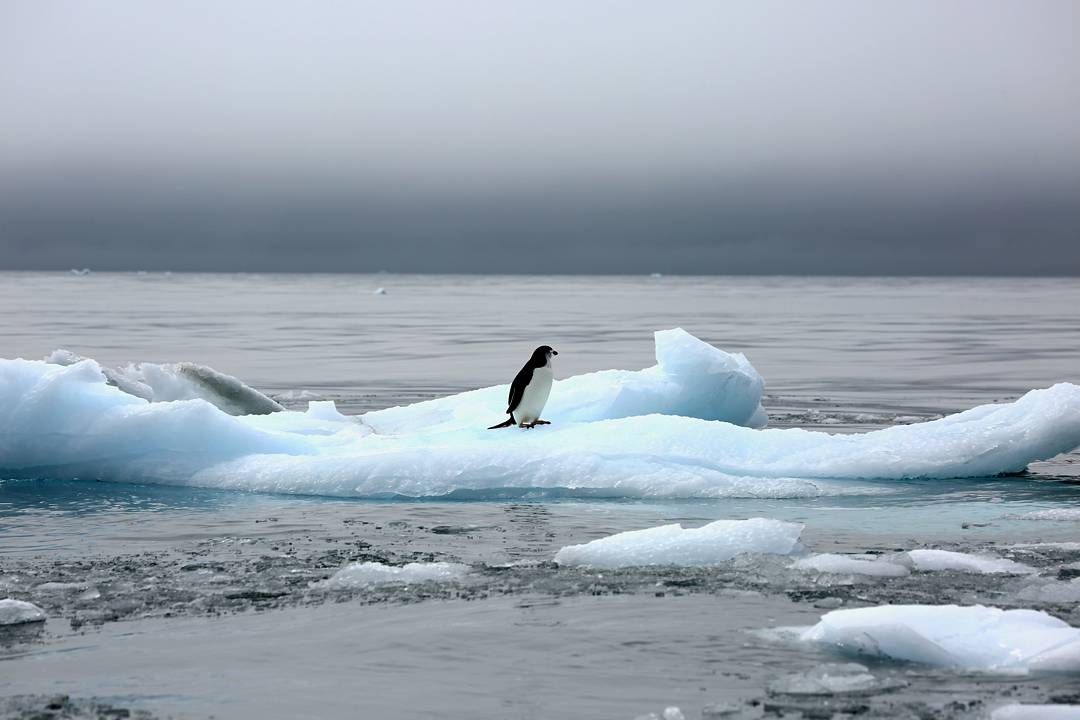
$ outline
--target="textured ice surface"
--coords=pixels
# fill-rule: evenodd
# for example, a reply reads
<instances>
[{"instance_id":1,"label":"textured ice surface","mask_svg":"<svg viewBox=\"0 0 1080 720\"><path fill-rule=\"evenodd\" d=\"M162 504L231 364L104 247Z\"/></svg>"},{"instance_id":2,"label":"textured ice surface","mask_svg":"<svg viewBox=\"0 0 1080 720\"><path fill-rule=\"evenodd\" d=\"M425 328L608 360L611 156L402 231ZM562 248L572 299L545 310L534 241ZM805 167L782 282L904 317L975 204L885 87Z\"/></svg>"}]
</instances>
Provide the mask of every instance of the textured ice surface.
<instances>
[{"instance_id":1,"label":"textured ice surface","mask_svg":"<svg viewBox=\"0 0 1080 720\"><path fill-rule=\"evenodd\" d=\"M1010 704L995 709L990 716L990 720L1080 720L1080 705L1050 704Z\"/></svg>"},{"instance_id":2,"label":"textured ice surface","mask_svg":"<svg viewBox=\"0 0 1080 720\"><path fill-rule=\"evenodd\" d=\"M1017 599L1021 601L1070 605L1080 602L1080 578L1069 581L1060 581L1048 579L1038 579L1020 589L1017 594Z\"/></svg>"},{"instance_id":3,"label":"textured ice surface","mask_svg":"<svg viewBox=\"0 0 1080 720\"><path fill-rule=\"evenodd\" d=\"M826 553L799 559L791 566L795 569L805 571L812 571L835 574L854 574L881 577L899 577L908 575L910 570L902 565L885 560L861 558L845 555Z\"/></svg>"},{"instance_id":4,"label":"textured ice surface","mask_svg":"<svg viewBox=\"0 0 1080 720\"><path fill-rule=\"evenodd\" d=\"M179 400L202 399L232 415L266 414L283 410L280 404L234 377L217 371L209 367L189 362L159 364L143 362L115 368L100 367L108 382L128 394L154 402L165 402ZM45 358L45 362L60 365L71 365L86 359L65 349L58 349Z\"/></svg>"},{"instance_id":5,"label":"textured ice surface","mask_svg":"<svg viewBox=\"0 0 1080 720\"><path fill-rule=\"evenodd\" d=\"M985 574L1029 574L1038 572L1035 568L1011 560L935 549L919 549L906 552L917 571L956 571Z\"/></svg>"},{"instance_id":6,"label":"textured ice surface","mask_svg":"<svg viewBox=\"0 0 1080 720\"><path fill-rule=\"evenodd\" d=\"M830 645L845 652L946 667L1012 672L1035 671L1080 672L1080 630L1043 612L1032 610L1002 610L985 606L927 605L894 605L831 611L823 616L818 624L801 633L802 640Z\"/></svg>"},{"instance_id":7,"label":"textured ice surface","mask_svg":"<svg viewBox=\"0 0 1080 720\"><path fill-rule=\"evenodd\" d=\"M748 427L763 427L768 419L761 402L764 385L763 379L743 355L727 353L704 342L680 328L655 332L656 365L640 371L608 370L570 377L555 382L543 414L545 419L557 424L582 423L654 414L724 421ZM405 433L470 429L504 419L509 385L499 385L429 401L366 413L362 419L379 433Z\"/></svg>"},{"instance_id":8,"label":"textured ice surface","mask_svg":"<svg viewBox=\"0 0 1080 720\"><path fill-rule=\"evenodd\" d=\"M350 565L338 571L324 582L316 583L318 587L329 589L355 589L379 584L390 583L415 584L430 582L448 582L460 579L468 572L468 565L447 562L409 563L400 567L392 566L377 562L362 562Z\"/></svg>"},{"instance_id":9,"label":"textured ice surface","mask_svg":"<svg viewBox=\"0 0 1080 720\"><path fill-rule=\"evenodd\" d=\"M934 421L858 434L837 435L796 429L756 430L713 418L756 424L759 420L760 378L741 356L725 354L679 330L657 333L657 367L637 372L609 371L571 378L556 385L547 417L557 424L533 430L485 430L505 409L504 389L488 389L357 417L342 417L330 403L312 403L307 412L286 411L233 417L202 398L151 403L110 384L99 364L87 359L67 365L21 360L0 360L0 476L154 482L264 491L363 497L456 495L474 497L552 490L596 497L800 497L882 491L857 481L864 479L975 477L1022 470L1029 462L1051 457L1080 445L1080 386L1065 383L1028 393L1014 403L983 406Z\"/></svg>"},{"instance_id":10,"label":"textured ice surface","mask_svg":"<svg viewBox=\"0 0 1080 720\"><path fill-rule=\"evenodd\" d=\"M768 683L766 689L771 694L829 696L839 694L870 694L903 687L905 682L878 678L871 674L866 666L854 663L826 663L804 672L782 676Z\"/></svg>"},{"instance_id":11,"label":"textured ice surface","mask_svg":"<svg viewBox=\"0 0 1080 720\"><path fill-rule=\"evenodd\" d=\"M699 528L685 529L676 524L620 533L582 544L563 547L554 558L560 565L583 565L606 568L659 565L698 566L717 564L744 553L788 554L797 548L803 525L764 518L753 518L745 520L719 520Z\"/></svg>"},{"instance_id":12,"label":"textured ice surface","mask_svg":"<svg viewBox=\"0 0 1080 720\"><path fill-rule=\"evenodd\" d=\"M8 598L0 601L0 626L15 625L46 621L46 614L41 608L31 603Z\"/></svg>"}]
</instances>

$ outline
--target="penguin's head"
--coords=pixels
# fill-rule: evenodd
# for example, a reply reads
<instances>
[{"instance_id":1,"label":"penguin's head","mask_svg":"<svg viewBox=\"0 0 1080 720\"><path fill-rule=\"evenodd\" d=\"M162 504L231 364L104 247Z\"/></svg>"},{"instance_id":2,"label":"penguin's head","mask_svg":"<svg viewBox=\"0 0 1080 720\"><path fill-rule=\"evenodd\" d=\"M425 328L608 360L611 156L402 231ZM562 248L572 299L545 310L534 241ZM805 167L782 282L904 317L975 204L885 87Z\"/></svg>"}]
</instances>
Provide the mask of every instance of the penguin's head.
<instances>
[{"instance_id":1,"label":"penguin's head","mask_svg":"<svg viewBox=\"0 0 1080 720\"><path fill-rule=\"evenodd\" d=\"M533 363L537 363L541 366L548 364L553 356L558 355L558 352L548 345L544 345L535 349L532 356Z\"/></svg>"}]
</instances>

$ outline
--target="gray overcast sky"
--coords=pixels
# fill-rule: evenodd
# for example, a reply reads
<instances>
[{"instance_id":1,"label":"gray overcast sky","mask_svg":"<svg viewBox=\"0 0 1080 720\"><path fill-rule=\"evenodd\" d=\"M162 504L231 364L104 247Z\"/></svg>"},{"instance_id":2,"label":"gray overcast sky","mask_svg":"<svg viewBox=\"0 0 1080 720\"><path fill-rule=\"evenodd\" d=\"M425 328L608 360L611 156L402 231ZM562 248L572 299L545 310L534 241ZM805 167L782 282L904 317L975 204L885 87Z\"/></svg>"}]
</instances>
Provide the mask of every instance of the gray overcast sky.
<instances>
[{"instance_id":1,"label":"gray overcast sky","mask_svg":"<svg viewBox=\"0 0 1080 720\"><path fill-rule=\"evenodd\" d=\"M0 12L0 268L347 270L602 272L1080 273L1080 4L1071 0L887 2L610 2L599 0L428 2L189 2L5 0Z\"/></svg>"}]
</instances>

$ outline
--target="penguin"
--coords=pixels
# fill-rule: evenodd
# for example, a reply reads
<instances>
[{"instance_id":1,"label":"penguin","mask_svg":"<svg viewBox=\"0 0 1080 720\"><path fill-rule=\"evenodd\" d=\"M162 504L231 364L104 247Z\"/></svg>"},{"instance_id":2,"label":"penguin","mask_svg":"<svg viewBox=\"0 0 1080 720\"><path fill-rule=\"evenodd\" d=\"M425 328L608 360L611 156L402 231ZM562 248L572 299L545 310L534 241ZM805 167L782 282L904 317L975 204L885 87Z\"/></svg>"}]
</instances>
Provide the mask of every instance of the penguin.
<instances>
[{"instance_id":1,"label":"penguin","mask_svg":"<svg viewBox=\"0 0 1080 720\"><path fill-rule=\"evenodd\" d=\"M507 412L510 416L508 420L487 429L499 429L516 424L523 428L529 428L550 423L539 418L549 396L553 380L552 357L559 354L549 346L544 345L535 349L528 361L515 377L510 388Z\"/></svg>"}]
</instances>

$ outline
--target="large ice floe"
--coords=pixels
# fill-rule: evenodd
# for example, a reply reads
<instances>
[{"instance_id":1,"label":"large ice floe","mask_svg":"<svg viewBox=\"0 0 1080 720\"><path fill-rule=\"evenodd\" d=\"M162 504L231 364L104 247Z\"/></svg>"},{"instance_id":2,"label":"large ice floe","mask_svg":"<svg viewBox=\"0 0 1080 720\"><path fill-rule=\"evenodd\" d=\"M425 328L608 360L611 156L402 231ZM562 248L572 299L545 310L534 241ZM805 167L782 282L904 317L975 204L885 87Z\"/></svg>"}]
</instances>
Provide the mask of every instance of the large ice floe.
<instances>
[{"instance_id":1,"label":"large ice floe","mask_svg":"<svg viewBox=\"0 0 1080 720\"><path fill-rule=\"evenodd\" d=\"M544 416L555 424L531 430L485 430L505 409L506 385L352 417L342 416L330 402L311 403L308 410L234 416L228 412L265 412L260 401L238 380L185 366L142 366L122 372L104 369L93 360L64 356L41 361L0 360L0 477L138 481L266 491L364 497L425 496L490 497L529 493L632 497L794 497L881 491L860 480L879 479L977 477L1023 470L1032 461L1049 458L1080 445L1080 387L1065 383L1030 392L1013 403L987 405L933 421L858 434L837 435L793 429L757 430L767 419L761 404L763 380L743 356L721 351L679 329L656 332L656 365L640 371L611 370L557 380ZM222 397L242 397L231 407Z\"/></svg>"},{"instance_id":2,"label":"large ice floe","mask_svg":"<svg viewBox=\"0 0 1080 720\"><path fill-rule=\"evenodd\" d=\"M687 529L675 524L619 533L582 544L563 547L555 556L554 561L561 565L581 565L603 568L662 565L695 566L714 565L745 553L788 555L799 548L798 540L803 528L802 524L763 518L751 518L744 520L718 520L699 528Z\"/></svg>"},{"instance_id":3,"label":"large ice floe","mask_svg":"<svg viewBox=\"0 0 1080 720\"><path fill-rule=\"evenodd\" d=\"M823 616L818 623L801 634L801 640L832 646L843 653L913 662L935 666L1000 672L1026 672L1031 671L1080 672L1080 630L1046 613L1027 609L1005 610L985 606L927 605L895 605L832 611Z\"/></svg>"}]
</instances>

